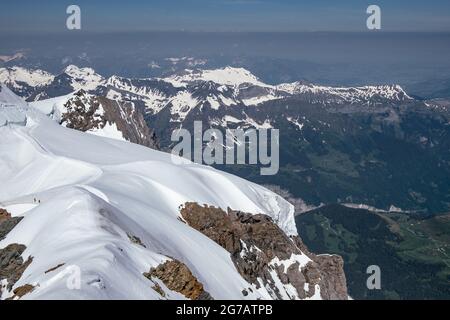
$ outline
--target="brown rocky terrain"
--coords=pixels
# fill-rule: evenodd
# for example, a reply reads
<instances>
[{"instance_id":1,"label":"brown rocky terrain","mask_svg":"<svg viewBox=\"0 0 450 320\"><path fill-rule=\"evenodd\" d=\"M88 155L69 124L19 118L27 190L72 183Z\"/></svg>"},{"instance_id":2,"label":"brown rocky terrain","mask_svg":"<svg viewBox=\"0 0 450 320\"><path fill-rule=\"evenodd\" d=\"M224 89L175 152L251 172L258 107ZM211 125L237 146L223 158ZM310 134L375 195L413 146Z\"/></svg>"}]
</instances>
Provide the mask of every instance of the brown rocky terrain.
<instances>
[{"instance_id":1,"label":"brown rocky terrain","mask_svg":"<svg viewBox=\"0 0 450 320\"><path fill-rule=\"evenodd\" d=\"M2 223L2 222L7 220L11 218L11 215L5 210L0 208L0 223Z\"/></svg>"},{"instance_id":2,"label":"brown rocky terrain","mask_svg":"<svg viewBox=\"0 0 450 320\"><path fill-rule=\"evenodd\" d=\"M66 102L64 106L66 110L62 115L61 120L61 124L65 125L66 127L84 132L103 128L108 124L115 124L126 140L138 144L152 148L159 149L158 141L154 132L147 125L142 114L132 102L120 102L89 94L83 90L79 90L74 96Z\"/></svg>"},{"instance_id":3,"label":"brown rocky terrain","mask_svg":"<svg viewBox=\"0 0 450 320\"><path fill-rule=\"evenodd\" d=\"M210 300L212 299L208 292L204 290L203 286L195 277L191 272L186 265L177 260L169 260L155 268L152 268L148 273L144 273L144 276L150 280L154 277L160 279L168 289L180 293L190 300ZM165 295L161 287L156 282L153 288L164 297Z\"/></svg>"},{"instance_id":4,"label":"brown rocky terrain","mask_svg":"<svg viewBox=\"0 0 450 320\"><path fill-rule=\"evenodd\" d=\"M7 279L7 289L11 290L15 283L19 280L26 269L32 262L34 258L30 257L25 262L21 256L25 250L26 246L18 244L10 244L5 248L0 250L0 281Z\"/></svg>"},{"instance_id":5,"label":"brown rocky terrain","mask_svg":"<svg viewBox=\"0 0 450 320\"><path fill-rule=\"evenodd\" d=\"M26 295L27 294L32 292L33 291L35 287L32 285L28 284L15 288L13 292L14 294L15 295L10 298L6 299L8 300L12 300L19 299Z\"/></svg>"},{"instance_id":6,"label":"brown rocky terrain","mask_svg":"<svg viewBox=\"0 0 450 320\"><path fill-rule=\"evenodd\" d=\"M4 239L9 232L24 218L21 217L11 217L11 216L6 210L0 209L0 241Z\"/></svg>"},{"instance_id":7,"label":"brown rocky terrain","mask_svg":"<svg viewBox=\"0 0 450 320\"><path fill-rule=\"evenodd\" d=\"M259 288L262 284L274 298L280 299L284 297L305 299L313 297L316 292L316 286L320 286L320 295L323 299L344 300L348 299L345 275L343 269L343 261L341 257L329 255L317 256L309 252L299 237L288 237L273 221L270 217L262 214L254 215L228 209L228 213L221 209L207 206L201 206L195 203L187 203L181 210L181 216L190 226L199 231L217 243L229 252L238 271L245 280ZM295 255L306 255L309 261L302 267L297 260L291 264L287 263ZM297 291L296 295L286 288L290 283ZM276 284L275 276L281 281L282 286ZM243 291L244 296L248 294L247 290ZM287 268L283 261L288 264Z\"/></svg>"},{"instance_id":8,"label":"brown rocky terrain","mask_svg":"<svg viewBox=\"0 0 450 320\"><path fill-rule=\"evenodd\" d=\"M7 282L6 289L11 290L16 282L19 280L26 269L32 262L34 258L30 257L25 261L23 260L22 255L26 248L26 245L16 244L9 244L6 248L0 249L0 282L6 280ZM6 236L22 219L21 217L12 217L5 209L0 209L0 240L4 239ZM31 291L28 291L17 288L18 292L14 292L15 296L20 297ZM0 296L3 289L0 285Z\"/></svg>"}]
</instances>

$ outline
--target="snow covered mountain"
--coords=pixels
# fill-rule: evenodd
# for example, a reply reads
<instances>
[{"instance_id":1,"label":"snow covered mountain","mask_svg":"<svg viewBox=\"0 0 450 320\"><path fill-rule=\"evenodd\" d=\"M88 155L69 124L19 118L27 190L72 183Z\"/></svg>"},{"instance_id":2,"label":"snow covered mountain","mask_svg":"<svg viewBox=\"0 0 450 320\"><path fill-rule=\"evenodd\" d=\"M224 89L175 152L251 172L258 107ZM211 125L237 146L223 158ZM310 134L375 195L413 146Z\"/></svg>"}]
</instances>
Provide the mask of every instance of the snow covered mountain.
<instances>
[{"instance_id":1,"label":"snow covered mountain","mask_svg":"<svg viewBox=\"0 0 450 320\"><path fill-rule=\"evenodd\" d=\"M10 68L0 68L0 83L6 84L9 87L17 94L24 98L29 98L35 91L40 89L52 83L55 77L49 73L45 71L41 70L31 70L21 67L12 67Z\"/></svg>"},{"instance_id":2,"label":"snow covered mountain","mask_svg":"<svg viewBox=\"0 0 450 320\"><path fill-rule=\"evenodd\" d=\"M343 105L347 104L374 105L389 102L395 102L412 100L399 85L391 85L356 87L345 88L320 86L302 82L274 85L267 85L246 69L229 67L213 70L188 69L165 78L141 79L132 79L116 76L112 76L106 79L90 68L79 68L70 64L60 75L52 76L41 70L23 70L13 72L8 69L0 69L0 80L9 86L14 91L30 101L56 97L81 89L116 100L133 101L142 106L148 114L170 113L172 122L182 122L192 110L205 108L215 110L232 106L244 107L255 106L272 101L294 98L311 103L318 103L326 105ZM22 88L20 79L25 77L36 80L27 84L26 90Z\"/></svg>"},{"instance_id":3,"label":"snow covered mountain","mask_svg":"<svg viewBox=\"0 0 450 320\"><path fill-rule=\"evenodd\" d=\"M174 164L171 155L138 145L73 130L60 125L39 110L16 97L8 88L0 85L0 191L0 295L2 299L260 299L346 299L347 295L341 257L333 256L315 256L305 248L296 232L292 205L267 189L225 173L180 159L181 163Z\"/></svg>"},{"instance_id":4,"label":"snow covered mountain","mask_svg":"<svg viewBox=\"0 0 450 320\"><path fill-rule=\"evenodd\" d=\"M435 212L448 210L448 199L445 192L446 176L433 173L447 167L440 159L448 155L448 141L447 137L449 113L445 101L423 101L410 97L399 85L389 85L350 87L321 86L303 81L273 85L266 84L245 69L228 67L213 70L189 69L178 71L163 78L132 79L118 76L103 77L90 68L79 68L73 65L67 67L48 84L48 78L35 84L31 94L23 94L11 84L14 79L14 72L9 79L9 88L34 104L41 101L71 95L86 86L86 94L109 101L111 105L127 106L141 114L150 130L148 135L142 127L123 130L118 117L116 127L123 134L119 134L115 127L105 126L109 136L147 145L135 137L143 136L146 141L155 141L164 151L174 146L170 138L173 130L181 127L192 130L194 121L202 121L204 129L213 128L221 130L238 128L280 128L281 138L281 157L289 175L260 182L283 187L312 207L324 203L347 202L362 203L387 210L392 205L411 211L431 210ZM411 150L415 150L412 154L426 155L427 159L419 163L405 151L398 155L402 163L410 163L410 169L403 172L391 155L394 150ZM375 197L370 186L374 180L364 179L368 175L377 177L379 194ZM99 131L91 126L97 122L91 118L87 128L83 122L75 126L88 132ZM237 175L259 182L245 167L242 171L232 171ZM392 187L391 176L399 173L403 175L396 180L395 192L381 192ZM427 185L444 186L433 192ZM89 108L81 112L84 118L90 112ZM383 167L385 174L379 175L380 167L376 163ZM412 175L414 180L413 187L408 187ZM421 163L433 164L422 168ZM27 70L30 74L43 72ZM295 172L290 171L293 166L297 168Z\"/></svg>"},{"instance_id":5,"label":"snow covered mountain","mask_svg":"<svg viewBox=\"0 0 450 320\"><path fill-rule=\"evenodd\" d=\"M80 90L64 96L31 102L31 105L50 117L57 122L66 127L93 134L106 137L135 143L158 149L158 142L153 131L149 129L141 112L135 106L133 102L116 101L90 94L81 89Z\"/></svg>"}]
</instances>

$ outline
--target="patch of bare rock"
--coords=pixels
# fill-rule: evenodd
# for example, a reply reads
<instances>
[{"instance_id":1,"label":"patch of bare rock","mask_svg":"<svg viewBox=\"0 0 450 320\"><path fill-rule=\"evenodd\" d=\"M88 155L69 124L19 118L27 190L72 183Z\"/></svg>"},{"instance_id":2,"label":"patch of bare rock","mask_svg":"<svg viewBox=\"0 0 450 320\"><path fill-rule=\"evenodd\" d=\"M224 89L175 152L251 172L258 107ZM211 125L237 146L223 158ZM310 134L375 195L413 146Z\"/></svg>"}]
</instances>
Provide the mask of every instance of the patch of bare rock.
<instances>
[{"instance_id":1,"label":"patch of bare rock","mask_svg":"<svg viewBox=\"0 0 450 320\"><path fill-rule=\"evenodd\" d=\"M244 279L258 288L264 286L274 299L305 299L317 296L319 287L321 299L342 300L348 299L346 280L343 268L343 261L340 256L330 255L317 256L309 252L299 237L288 237L269 216L261 214L255 215L229 209L227 213L223 209L207 206L201 206L196 203L185 203L180 212L182 217L187 224L211 239L228 251L238 271ZM291 259L296 256L304 257L305 264L302 265L297 261ZM248 295L248 290L243 290L243 296ZM291 291L293 286L296 292Z\"/></svg>"},{"instance_id":2,"label":"patch of bare rock","mask_svg":"<svg viewBox=\"0 0 450 320\"><path fill-rule=\"evenodd\" d=\"M212 299L208 292L205 291L203 285L198 281L185 264L177 260L169 260L155 268L152 268L148 273L144 273L144 276L150 280L154 278L161 280L168 289L179 293L192 300L210 300ZM164 291L156 282L153 289L159 293L163 297L165 296Z\"/></svg>"}]
</instances>

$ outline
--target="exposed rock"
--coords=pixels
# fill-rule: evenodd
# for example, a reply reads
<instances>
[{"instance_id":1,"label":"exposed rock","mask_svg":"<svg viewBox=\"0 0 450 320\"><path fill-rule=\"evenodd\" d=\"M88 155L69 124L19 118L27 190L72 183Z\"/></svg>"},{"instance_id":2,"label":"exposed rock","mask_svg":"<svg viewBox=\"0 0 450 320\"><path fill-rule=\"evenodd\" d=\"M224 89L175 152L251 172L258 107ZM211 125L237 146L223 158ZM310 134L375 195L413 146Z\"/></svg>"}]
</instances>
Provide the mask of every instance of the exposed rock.
<instances>
[{"instance_id":1,"label":"exposed rock","mask_svg":"<svg viewBox=\"0 0 450 320\"><path fill-rule=\"evenodd\" d=\"M64 106L66 110L61 117L61 123L69 128L85 132L103 129L106 125L110 125L114 124L126 140L138 144L159 150L158 142L154 131L150 130L146 123L143 115L137 107L131 102L120 102L89 94L83 90L79 90L74 96L66 102Z\"/></svg>"},{"instance_id":2,"label":"exposed rock","mask_svg":"<svg viewBox=\"0 0 450 320\"><path fill-rule=\"evenodd\" d=\"M65 265L65 263L61 263L54 267L49 269L50 270L45 271L45 274L47 274L56 270L60 268Z\"/></svg>"},{"instance_id":3,"label":"exposed rock","mask_svg":"<svg viewBox=\"0 0 450 320\"><path fill-rule=\"evenodd\" d=\"M32 261L31 257L24 263L23 259L21 256L26 248L24 245L16 244L10 244L5 248L0 250L0 282L6 279L7 283L6 287L9 291L20 278L25 270ZM5 209L0 209L0 240L3 240L6 236L23 218L21 217L12 217ZM0 297L2 289L0 286Z\"/></svg>"},{"instance_id":4,"label":"exposed rock","mask_svg":"<svg viewBox=\"0 0 450 320\"><path fill-rule=\"evenodd\" d=\"M144 245L139 237L129 234L127 234L131 242L138 245L143 246L141 247L146 248L146 246Z\"/></svg>"},{"instance_id":5,"label":"exposed rock","mask_svg":"<svg viewBox=\"0 0 450 320\"><path fill-rule=\"evenodd\" d=\"M149 128L144 118L143 114L133 102L120 102L108 99L104 97L98 97L98 100L105 110L105 117L108 122L116 124L118 128L124 135L125 139L131 142L155 149L159 149L159 143L154 131Z\"/></svg>"},{"instance_id":6,"label":"exposed rock","mask_svg":"<svg viewBox=\"0 0 450 320\"><path fill-rule=\"evenodd\" d=\"M6 210L2 209L0 209L0 241L4 239L9 232L24 218L22 217L11 217L11 216Z\"/></svg>"},{"instance_id":7,"label":"exposed rock","mask_svg":"<svg viewBox=\"0 0 450 320\"><path fill-rule=\"evenodd\" d=\"M288 237L273 221L270 217L262 214L254 215L228 209L228 213L221 209L207 206L203 207L195 203L187 203L181 210L182 217L190 226L199 231L217 243L229 252L237 269L244 279L259 288L262 284L275 299L296 298L304 299L314 296L316 285L320 285L320 294L323 299L347 299L346 279L343 270L343 260L337 256L316 256L310 253L302 242L299 237ZM291 285L298 291L295 296L287 285Z\"/></svg>"},{"instance_id":8,"label":"exposed rock","mask_svg":"<svg viewBox=\"0 0 450 320\"><path fill-rule=\"evenodd\" d=\"M25 263L21 256L25 250L26 246L19 244L10 244L5 248L0 250L0 281L6 279L8 283L7 288L9 290L11 290L15 283L19 280L26 269L31 263L34 259L30 256Z\"/></svg>"},{"instance_id":9,"label":"exposed rock","mask_svg":"<svg viewBox=\"0 0 450 320\"><path fill-rule=\"evenodd\" d=\"M69 128L85 132L90 130L103 128L106 124L102 110L100 110L100 104L94 96L87 94L83 89L74 94L74 97L68 100L64 105L66 112L62 114L61 121L62 124Z\"/></svg>"},{"instance_id":10,"label":"exposed rock","mask_svg":"<svg viewBox=\"0 0 450 320\"><path fill-rule=\"evenodd\" d=\"M344 266L344 262L341 256L333 255L321 255L319 256L315 256L315 261L319 266L322 276L320 284L324 289L321 292L325 299L334 300L341 299L343 291L347 294L346 280L343 271Z\"/></svg>"},{"instance_id":11,"label":"exposed rock","mask_svg":"<svg viewBox=\"0 0 450 320\"><path fill-rule=\"evenodd\" d=\"M155 268L152 268L148 273L144 273L144 276L150 280L154 277L159 279L163 282L165 286L171 290L182 294L189 299L194 300L212 300L211 296L204 290L203 286L193 275L186 265L177 260L169 260ZM159 291L155 290L163 296Z\"/></svg>"},{"instance_id":12,"label":"exposed rock","mask_svg":"<svg viewBox=\"0 0 450 320\"><path fill-rule=\"evenodd\" d=\"M14 289L13 293L15 295L10 298L6 300L14 300L19 299L26 295L26 294L31 293L34 289L35 288L33 285L27 284Z\"/></svg>"},{"instance_id":13,"label":"exposed rock","mask_svg":"<svg viewBox=\"0 0 450 320\"><path fill-rule=\"evenodd\" d=\"M13 217L0 223L0 241L4 239L9 232L16 227L19 222L24 218L22 217Z\"/></svg>"},{"instance_id":14,"label":"exposed rock","mask_svg":"<svg viewBox=\"0 0 450 320\"><path fill-rule=\"evenodd\" d=\"M158 283L155 283L153 287L152 285L152 289L159 293L162 297L165 297L165 293L164 291Z\"/></svg>"}]
</instances>

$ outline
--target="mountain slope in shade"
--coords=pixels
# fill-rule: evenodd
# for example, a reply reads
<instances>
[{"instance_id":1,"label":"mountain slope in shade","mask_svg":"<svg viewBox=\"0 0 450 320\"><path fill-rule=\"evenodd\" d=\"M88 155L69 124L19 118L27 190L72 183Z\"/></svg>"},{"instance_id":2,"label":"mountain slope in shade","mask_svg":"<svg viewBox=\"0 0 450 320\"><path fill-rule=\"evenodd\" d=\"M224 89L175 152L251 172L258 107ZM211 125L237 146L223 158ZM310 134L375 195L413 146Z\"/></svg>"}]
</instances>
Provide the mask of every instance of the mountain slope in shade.
<instances>
[{"instance_id":1,"label":"mountain slope in shade","mask_svg":"<svg viewBox=\"0 0 450 320\"><path fill-rule=\"evenodd\" d=\"M300 214L296 218L297 227L308 247L317 252L330 252L341 255L344 259L349 293L354 299L450 299L449 279L450 275L450 214L424 218L415 218L403 213L351 208L341 205L330 205ZM372 265L378 265L381 270L381 290L369 290L366 285L367 276L366 269Z\"/></svg>"},{"instance_id":2,"label":"mountain slope in shade","mask_svg":"<svg viewBox=\"0 0 450 320\"><path fill-rule=\"evenodd\" d=\"M0 273L1 299L163 299L212 298L216 299L347 298L340 258L318 258L303 249L297 236L292 205L266 189L231 175L181 159L174 165L171 155L126 142L104 138L65 128L32 107L15 109L27 120L19 125L0 125L0 208L0 230L6 235L0 242L0 256L5 267ZM196 221L184 219L180 212L187 203L207 204L222 211L237 210L237 215L258 224L259 214L265 217L263 222L282 238L293 254L286 257L271 250L269 255L259 256L259 250L270 250L263 241L260 249L250 244L259 243L248 234L239 245L245 264L272 265L273 270L254 274L256 279L243 277L244 273L238 269L229 252L208 236L190 226ZM80 288L72 291L67 285L67 280L74 270L79 271ZM167 277L167 270L177 270L176 284ZM0 113L8 114L13 109L1 107ZM188 285L194 289L188 291L176 289Z\"/></svg>"}]
</instances>

